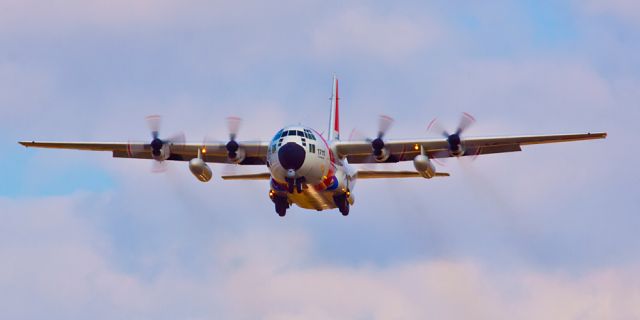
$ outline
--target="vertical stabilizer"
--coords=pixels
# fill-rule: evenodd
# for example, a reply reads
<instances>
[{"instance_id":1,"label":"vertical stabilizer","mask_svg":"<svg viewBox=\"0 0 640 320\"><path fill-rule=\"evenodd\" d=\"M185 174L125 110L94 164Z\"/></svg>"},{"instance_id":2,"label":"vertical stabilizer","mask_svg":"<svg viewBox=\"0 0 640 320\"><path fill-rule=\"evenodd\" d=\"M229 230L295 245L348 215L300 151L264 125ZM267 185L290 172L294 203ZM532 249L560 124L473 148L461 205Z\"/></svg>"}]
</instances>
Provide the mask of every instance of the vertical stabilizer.
<instances>
[{"instance_id":1,"label":"vertical stabilizer","mask_svg":"<svg viewBox=\"0 0 640 320\"><path fill-rule=\"evenodd\" d=\"M332 93L331 100L330 122L330 126L328 132L328 140L331 141L335 140L339 140L339 103L338 84L338 80L334 74L333 79Z\"/></svg>"}]
</instances>

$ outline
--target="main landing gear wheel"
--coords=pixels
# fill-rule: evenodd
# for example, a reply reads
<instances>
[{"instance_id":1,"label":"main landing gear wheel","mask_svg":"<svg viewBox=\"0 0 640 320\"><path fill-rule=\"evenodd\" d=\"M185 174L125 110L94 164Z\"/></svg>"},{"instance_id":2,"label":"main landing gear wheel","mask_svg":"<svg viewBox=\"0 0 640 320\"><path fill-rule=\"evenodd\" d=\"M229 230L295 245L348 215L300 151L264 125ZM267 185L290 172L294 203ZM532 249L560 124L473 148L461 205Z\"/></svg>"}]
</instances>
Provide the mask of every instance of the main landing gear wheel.
<instances>
[{"instance_id":1,"label":"main landing gear wheel","mask_svg":"<svg viewBox=\"0 0 640 320\"><path fill-rule=\"evenodd\" d=\"M349 215L350 207L350 206L347 202L341 209L340 207L340 211L343 216L347 216Z\"/></svg>"},{"instance_id":2,"label":"main landing gear wheel","mask_svg":"<svg viewBox=\"0 0 640 320\"><path fill-rule=\"evenodd\" d=\"M276 213L281 217L283 217L286 215L286 211L289 207L289 205L288 201L286 197L276 197L275 199L274 197L275 209Z\"/></svg>"},{"instance_id":3,"label":"main landing gear wheel","mask_svg":"<svg viewBox=\"0 0 640 320\"><path fill-rule=\"evenodd\" d=\"M348 200L345 194L341 194L343 195L338 195L334 197L334 201L339 210L343 216L347 216L349 215L350 207Z\"/></svg>"}]
</instances>

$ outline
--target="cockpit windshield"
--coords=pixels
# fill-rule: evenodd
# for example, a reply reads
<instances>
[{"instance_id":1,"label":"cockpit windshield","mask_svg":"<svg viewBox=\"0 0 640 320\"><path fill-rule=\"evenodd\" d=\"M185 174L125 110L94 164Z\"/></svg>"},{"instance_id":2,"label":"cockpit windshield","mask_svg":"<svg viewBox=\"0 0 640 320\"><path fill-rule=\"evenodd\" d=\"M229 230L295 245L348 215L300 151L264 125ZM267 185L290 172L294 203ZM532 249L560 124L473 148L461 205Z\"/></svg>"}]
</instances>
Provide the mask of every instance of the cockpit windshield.
<instances>
[{"instance_id":1,"label":"cockpit windshield","mask_svg":"<svg viewBox=\"0 0 640 320\"><path fill-rule=\"evenodd\" d=\"M316 140L316 138L312 131L308 129L298 130L283 130L285 129L281 130L276 134L272 140L272 142L275 142L281 138L283 138L289 136L296 136L312 140Z\"/></svg>"},{"instance_id":2,"label":"cockpit windshield","mask_svg":"<svg viewBox=\"0 0 640 320\"><path fill-rule=\"evenodd\" d=\"M283 136L283 130L280 130L274 137L272 140L272 143L276 142L279 138L280 139L281 136Z\"/></svg>"}]
</instances>

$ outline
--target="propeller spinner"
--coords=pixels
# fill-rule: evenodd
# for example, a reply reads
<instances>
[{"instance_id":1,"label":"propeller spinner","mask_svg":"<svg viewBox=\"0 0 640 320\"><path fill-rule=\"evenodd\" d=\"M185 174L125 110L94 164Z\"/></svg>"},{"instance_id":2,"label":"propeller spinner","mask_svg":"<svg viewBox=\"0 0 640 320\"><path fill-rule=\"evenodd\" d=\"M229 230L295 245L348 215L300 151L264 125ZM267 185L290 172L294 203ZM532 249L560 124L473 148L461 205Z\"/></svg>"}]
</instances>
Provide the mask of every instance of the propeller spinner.
<instances>
[{"instance_id":1,"label":"propeller spinner","mask_svg":"<svg viewBox=\"0 0 640 320\"><path fill-rule=\"evenodd\" d=\"M390 117L385 115L381 115L379 121L379 128L377 137L371 141L372 150L376 160L380 162L384 162L388 156L388 152L386 152L385 145L383 139L386 133L391 126L394 120Z\"/></svg>"},{"instance_id":2,"label":"propeller spinner","mask_svg":"<svg viewBox=\"0 0 640 320\"><path fill-rule=\"evenodd\" d=\"M149 145L151 149L151 154L153 159L156 160L153 165L152 171L157 172L165 171L164 159L165 161L170 157L171 151L171 146L182 144L185 142L185 137L183 133L179 133L163 140L159 136L159 132L161 121L161 117L158 115L151 115L146 118L149 128L151 132L152 140Z\"/></svg>"},{"instance_id":3,"label":"propeller spinner","mask_svg":"<svg viewBox=\"0 0 640 320\"><path fill-rule=\"evenodd\" d=\"M470 113L463 112L459 125L455 132L450 134L447 130L442 127L437 120L438 119L433 119L429 125L427 130L438 132L441 134L447 139L448 147L450 154L458 157L464 155L464 149L462 143L461 135L465 131L476 121L474 117L469 114Z\"/></svg>"}]
</instances>

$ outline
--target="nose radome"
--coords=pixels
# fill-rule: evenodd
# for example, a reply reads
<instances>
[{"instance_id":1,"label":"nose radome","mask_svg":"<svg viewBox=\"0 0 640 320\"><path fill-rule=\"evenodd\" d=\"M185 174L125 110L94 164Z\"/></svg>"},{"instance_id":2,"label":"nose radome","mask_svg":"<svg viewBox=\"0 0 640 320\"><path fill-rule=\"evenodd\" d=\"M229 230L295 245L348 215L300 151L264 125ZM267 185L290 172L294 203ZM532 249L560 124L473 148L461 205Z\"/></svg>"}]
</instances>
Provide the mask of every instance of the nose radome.
<instances>
[{"instance_id":1,"label":"nose radome","mask_svg":"<svg viewBox=\"0 0 640 320\"><path fill-rule=\"evenodd\" d=\"M289 142L280 147L278 153L278 157L279 161L283 168L287 169L298 170L303 165L305 158L306 153L304 148L298 144L294 142Z\"/></svg>"}]
</instances>

